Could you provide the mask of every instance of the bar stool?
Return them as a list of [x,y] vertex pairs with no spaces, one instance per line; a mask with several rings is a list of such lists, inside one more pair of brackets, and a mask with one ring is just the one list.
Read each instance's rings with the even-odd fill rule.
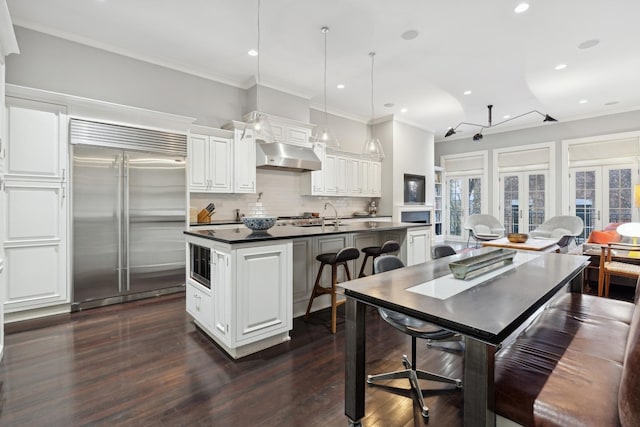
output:
[[[357,248],[350,247],[346,247],[335,253],[325,253],[317,255],[316,259],[321,262],[320,268],[318,272],[305,315],[305,320],[308,320],[309,315],[312,305],[314,299],[321,295],[327,294],[331,295],[332,320],[331,321],[331,331],[334,335],[336,331],[337,307],[345,302],[344,300],[338,302],[336,292],[336,286],[338,282],[337,277],[337,269],[339,265],[343,266],[347,276],[347,280],[351,280],[351,277],[347,262],[358,258],[360,254]],[[324,287],[320,285],[322,273],[325,265],[331,265],[331,287]]]
[[393,240],[390,240],[383,243],[382,246],[368,247],[362,248],[361,250],[365,255],[358,277],[365,277],[364,271],[368,258],[371,257],[373,258],[372,263],[372,274],[374,274],[373,269],[373,261],[379,256],[385,254],[398,252],[400,250],[400,246],[398,242]]

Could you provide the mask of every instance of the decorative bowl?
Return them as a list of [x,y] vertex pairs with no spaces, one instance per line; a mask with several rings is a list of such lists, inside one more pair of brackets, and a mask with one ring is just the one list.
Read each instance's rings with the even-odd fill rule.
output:
[[522,233],[509,233],[507,237],[510,242],[513,243],[525,243],[528,239],[528,234]]
[[269,229],[275,225],[276,221],[276,217],[243,217],[242,220],[245,226],[252,230],[257,231],[265,230]]

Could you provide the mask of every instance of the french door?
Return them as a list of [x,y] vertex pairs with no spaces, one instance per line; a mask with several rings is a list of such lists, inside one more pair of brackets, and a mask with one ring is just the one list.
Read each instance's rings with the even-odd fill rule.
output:
[[633,183],[637,181],[636,164],[619,164],[617,165],[578,167],[570,168],[570,185],[571,203],[569,207],[574,214],[582,218],[584,222],[584,230],[579,240],[584,241],[594,229],[600,230],[609,223],[630,222],[635,217],[633,205]]
[[547,210],[549,205],[548,184],[548,171],[527,171],[525,172],[506,172],[500,174],[500,219],[504,226],[507,233],[528,233],[536,228],[545,221]]
[[463,238],[463,228],[465,220],[469,215],[482,213],[482,194],[483,190],[482,179],[481,175],[467,175],[463,176],[448,177],[447,182],[448,194],[447,192],[448,201],[447,206],[448,236]]

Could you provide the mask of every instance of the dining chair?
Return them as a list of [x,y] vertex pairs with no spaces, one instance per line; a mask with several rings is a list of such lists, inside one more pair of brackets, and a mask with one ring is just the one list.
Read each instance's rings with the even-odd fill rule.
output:
[[431,255],[433,260],[449,256],[457,254],[454,248],[448,245],[444,244],[437,244],[439,245],[434,245],[431,250]]
[[[462,388],[462,380],[443,376],[438,374],[416,369],[417,338],[442,341],[451,340],[459,340],[455,333],[425,321],[384,308],[379,308],[379,313],[383,320],[400,331],[411,336],[411,362],[405,354],[402,359],[405,370],[373,375],[368,375],[367,383],[371,385],[383,380],[408,379],[420,406],[422,415],[425,418],[429,416],[429,409],[425,404],[423,394],[417,379],[420,379],[454,384],[457,388]],[[374,262],[374,273],[376,274],[405,267],[403,262],[395,256],[389,255],[376,258]]]
[[[640,244],[614,242],[601,245],[598,286],[598,296],[608,297],[611,279],[611,275],[636,279],[640,278]],[[634,258],[638,261],[633,263]]]

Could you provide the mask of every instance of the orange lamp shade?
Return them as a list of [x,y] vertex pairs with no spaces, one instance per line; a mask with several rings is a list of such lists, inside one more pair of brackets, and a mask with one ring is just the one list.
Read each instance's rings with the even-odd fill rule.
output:
[[635,187],[635,192],[634,196],[635,202],[635,207],[639,207],[640,209],[640,184],[636,184]]

